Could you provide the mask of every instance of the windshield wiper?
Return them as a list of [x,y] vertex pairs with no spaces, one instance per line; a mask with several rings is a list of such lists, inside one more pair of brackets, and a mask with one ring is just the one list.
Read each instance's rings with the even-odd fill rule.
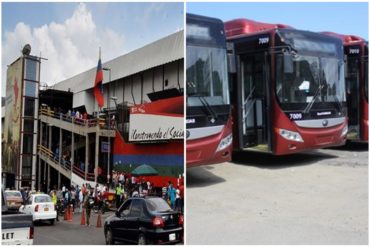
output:
[[214,120],[217,120],[218,116],[217,114],[212,108],[209,104],[207,100],[202,96],[198,96],[199,100],[200,100],[204,107],[208,112]]
[[338,107],[340,114],[341,115],[343,111],[343,109],[342,105],[339,100],[337,96],[336,95],[334,96],[335,102],[338,106]]
[[324,84],[320,84],[314,95],[312,99],[304,110],[303,113],[308,113],[311,109],[319,94],[324,86]]

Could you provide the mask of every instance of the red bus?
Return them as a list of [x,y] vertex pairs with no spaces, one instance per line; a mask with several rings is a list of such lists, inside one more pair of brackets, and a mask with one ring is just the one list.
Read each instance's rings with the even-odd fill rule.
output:
[[232,126],[227,64],[227,58],[226,39],[222,20],[190,14],[186,14],[186,82],[187,86],[186,109],[186,121],[187,167],[203,165],[223,162],[231,160],[232,139]]
[[347,139],[357,141],[368,141],[368,42],[362,38],[352,35],[345,35],[329,32],[324,32],[324,33],[341,39],[344,46],[344,53],[347,61],[345,73],[346,93],[348,112],[348,130]]
[[306,31],[296,30],[286,25],[276,24],[267,24],[245,19],[236,19],[225,23],[227,41],[232,44],[237,66],[237,71],[232,91],[232,103],[235,107],[234,144],[234,150],[249,150],[267,152],[276,155],[281,155],[295,153],[311,149],[343,145],[346,139],[347,129],[346,104],[344,74],[343,46],[341,40],[327,35]]

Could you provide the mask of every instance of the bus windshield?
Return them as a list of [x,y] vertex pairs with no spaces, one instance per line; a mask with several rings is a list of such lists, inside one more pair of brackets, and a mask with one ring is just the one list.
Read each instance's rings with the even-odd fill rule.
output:
[[187,88],[187,93],[188,97],[187,102],[187,106],[203,106],[200,98],[204,98],[209,105],[222,105],[229,104],[227,68],[227,63],[226,50],[221,48],[193,46],[187,46],[186,68]]
[[286,111],[303,111],[307,114],[311,109],[315,109],[314,105],[319,102],[323,103],[329,107],[330,104],[340,112],[342,111],[341,106],[344,101],[345,103],[344,72],[344,63],[338,59],[333,57],[323,57],[304,55],[292,55],[292,69],[289,71],[284,71],[284,62],[283,55],[279,54],[277,57],[277,73],[276,94],[280,102],[282,109]]

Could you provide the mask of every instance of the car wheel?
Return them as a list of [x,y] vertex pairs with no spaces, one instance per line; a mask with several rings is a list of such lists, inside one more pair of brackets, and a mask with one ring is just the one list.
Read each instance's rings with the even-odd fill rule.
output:
[[146,245],[147,243],[147,241],[145,236],[142,232],[140,235],[139,233],[138,241],[138,245]]
[[106,245],[113,245],[114,243],[112,232],[109,228],[106,232],[105,237]]
[[51,219],[50,221],[50,225],[54,225],[55,219]]

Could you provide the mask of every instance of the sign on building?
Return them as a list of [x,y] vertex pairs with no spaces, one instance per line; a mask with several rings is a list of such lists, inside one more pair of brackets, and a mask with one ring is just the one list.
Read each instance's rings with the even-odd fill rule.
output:
[[146,104],[139,105],[132,107],[131,106],[129,120],[129,142],[151,142],[156,141],[179,140],[184,140],[184,132],[183,103],[183,97],[175,97],[177,98],[172,98],[160,100]]

